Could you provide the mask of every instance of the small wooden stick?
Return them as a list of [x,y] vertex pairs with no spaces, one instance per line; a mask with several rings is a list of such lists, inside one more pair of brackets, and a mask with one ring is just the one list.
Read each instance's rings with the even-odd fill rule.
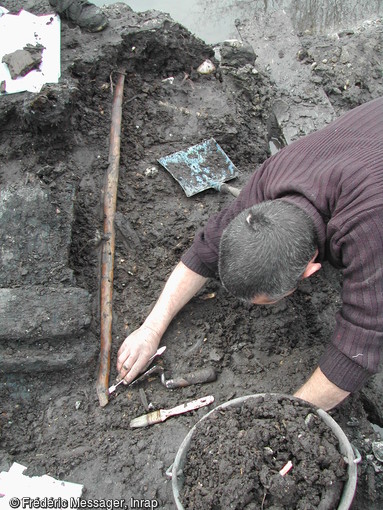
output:
[[109,396],[108,391],[108,386],[110,367],[110,355],[112,339],[112,313],[113,291],[113,279],[115,244],[115,228],[114,223],[116,207],[119,169],[121,133],[122,105],[124,82],[124,76],[123,72],[119,71],[120,74],[116,85],[112,109],[109,152],[109,163],[104,190],[104,241],[102,247],[101,278],[101,289],[100,298],[101,320],[100,326],[101,330],[101,338],[100,363],[97,384],[97,392],[101,408],[107,405]]

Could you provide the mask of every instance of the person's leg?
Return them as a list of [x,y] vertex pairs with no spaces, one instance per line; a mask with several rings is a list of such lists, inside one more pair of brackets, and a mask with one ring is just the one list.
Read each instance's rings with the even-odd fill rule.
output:
[[61,16],[76,24],[81,28],[83,28],[91,32],[97,32],[103,30],[108,24],[108,20],[104,13],[96,6],[86,0],[49,0],[50,5],[54,8],[55,12]]

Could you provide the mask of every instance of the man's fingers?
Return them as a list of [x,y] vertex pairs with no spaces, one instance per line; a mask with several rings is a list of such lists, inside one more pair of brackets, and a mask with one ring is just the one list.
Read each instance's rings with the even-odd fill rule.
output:
[[151,351],[151,345],[147,343],[145,339],[137,338],[133,339],[133,334],[126,338],[118,351],[116,364],[118,373],[117,381],[123,380],[128,384],[141,374],[150,357]]
[[129,371],[125,372],[125,375],[119,374],[122,375],[121,379],[124,379],[125,383],[129,384],[131,382],[137,377],[141,374],[142,370],[141,365],[136,362],[130,369]]
[[135,358],[132,354],[128,355],[129,354],[124,353],[118,361],[117,367],[119,372],[118,378],[119,380],[124,379],[126,383],[129,383],[137,377],[142,372],[142,368],[145,364],[145,360],[140,357]]
[[119,373],[120,377],[120,379],[123,379],[131,370],[135,364],[136,360],[132,355],[127,353],[128,352],[123,352],[119,357],[117,361],[117,369]]
[[130,357],[131,359],[131,354],[126,351],[128,350],[122,350],[120,349],[117,359],[117,369],[120,373],[123,369],[127,370],[128,369],[124,367],[130,367],[134,364],[134,360],[129,360]]
[[[117,356],[117,368],[119,372],[122,368],[122,365],[126,362],[131,355],[131,351],[130,353],[131,348],[126,338],[124,342],[121,345],[118,351]],[[132,365],[132,363],[129,364]]]

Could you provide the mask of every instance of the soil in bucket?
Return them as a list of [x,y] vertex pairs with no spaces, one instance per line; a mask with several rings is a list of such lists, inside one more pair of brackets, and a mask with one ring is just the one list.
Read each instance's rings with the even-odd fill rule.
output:
[[[347,479],[347,465],[339,447],[339,441],[329,426],[317,415],[312,407],[302,401],[274,395],[265,395],[248,399],[237,405],[218,409],[208,415],[196,425],[187,452],[183,469],[184,481],[179,495],[185,509],[204,510],[232,509],[305,510],[318,509],[322,510],[337,509],[344,483]],[[289,471],[285,475],[282,471],[284,467]]]

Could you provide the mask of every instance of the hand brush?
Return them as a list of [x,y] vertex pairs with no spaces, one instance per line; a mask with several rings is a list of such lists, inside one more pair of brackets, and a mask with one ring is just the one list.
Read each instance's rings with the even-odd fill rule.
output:
[[134,419],[130,422],[130,427],[134,428],[143,427],[165,421],[168,418],[172,416],[182,414],[202,407],[210,404],[215,401],[213,396],[208,396],[190,402],[185,404],[180,405],[171,409],[161,409],[138,417]]

